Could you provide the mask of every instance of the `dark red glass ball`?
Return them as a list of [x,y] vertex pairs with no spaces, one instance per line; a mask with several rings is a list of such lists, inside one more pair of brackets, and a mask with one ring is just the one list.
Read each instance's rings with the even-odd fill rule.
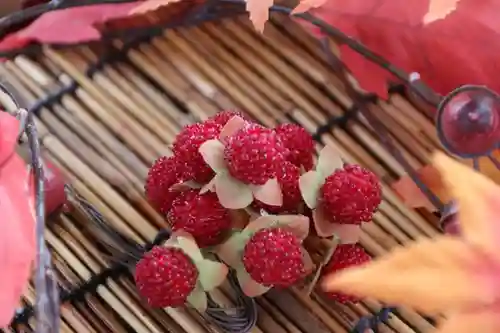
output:
[[454,154],[466,156],[477,156],[486,154],[497,147],[500,140],[500,101],[498,97],[488,90],[477,89],[473,89],[469,91],[465,90],[451,97],[440,110],[438,122],[438,127],[444,146],[450,150]]

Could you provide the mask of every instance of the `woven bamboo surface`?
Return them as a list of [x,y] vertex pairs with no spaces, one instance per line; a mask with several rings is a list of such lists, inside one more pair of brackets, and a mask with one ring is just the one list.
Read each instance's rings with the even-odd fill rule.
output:
[[[333,116],[342,116],[353,104],[344,93],[338,79],[330,73],[320,47],[302,28],[284,17],[269,25],[265,37],[255,34],[246,20],[237,18],[192,28],[175,30],[129,51],[125,60],[104,67],[90,78],[85,75],[86,68],[99,56],[88,46],[61,51],[47,48],[37,63],[21,56],[0,66],[0,75],[23,94],[25,99],[33,103],[74,80],[79,84],[73,94],[66,94],[50,108],[39,110],[38,126],[46,154],[66,175],[77,191],[95,205],[111,224],[140,242],[151,241],[166,222],[145,202],[143,184],[149,166],[158,156],[170,154],[170,146],[176,134],[184,125],[204,119],[222,109],[240,108],[267,126],[294,120],[313,133]],[[338,148],[346,160],[367,166],[381,178],[384,184],[383,201],[373,223],[365,226],[360,243],[374,256],[382,255],[395,246],[406,244],[419,237],[429,237],[438,233],[432,216],[426,216],[406,208],[387,184],[405,173],[402,167],[384,148],[369,125],[364,120],[356,120],[322,133],[321,140]],[[123,277],[98,288],[97,293],[86,297],[86,303],[64,304],[62,332],[187,332],[192,333],[217,332],[217,328],[209,326],[200,315],[188,309],[151,310],[142,305],[129,278]],[[258,299],[259,318],[255,333],[347,332],[360,317],[378,312],[382,305],[373,299],[341,308],[326,301],[317,293],[307,299],[297,288],[284,291],[273,291]],[[68,287],[84,281],[110,264],[95,247],[95,242],[84,235],[85,221],[69,214],[52,219],[47,238],[62,285]],[[440,148],[432,122],[400,95],[393,95],[389,101],[371,105],[374,112],[387,125],[395,142],[415,169],[428,162],[429,152]],[[430,321],[412,310],[399,308],[386,324],[380,325],[380,332],[429,332],[434,328]],[[231,295],[223,288],[214,295],[222,303],[231,302]],[[32,287],[25,296],[27,305],[34,300]]]

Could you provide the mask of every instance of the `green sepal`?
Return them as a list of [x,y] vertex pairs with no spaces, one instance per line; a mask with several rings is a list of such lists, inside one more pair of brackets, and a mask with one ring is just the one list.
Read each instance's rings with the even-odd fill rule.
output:
[[214,261],[207,259],[205,259],[196,263],[199,274],[198,280],[202,287],[204,291],[210,291],[221,285],[227,277],[228,271],[227,266],[222,263]]
[[256,297],[261,295],[265,293],[270,290],[273,286],[265,286],[253,280],[244,267],[242,263],[241,265],[236,268],[236,273],[238,282],[244,294],[249,297]]
[[225,242],[219,246],[216,252],[217,254],[225,263],[231,267],[236,267],[240,264],[241,260],[242,253],[247,242],[252,236],[254,232],[245,229],[235,233]]
[[208,299],[206,293],[203,289],[201,285],[201,283],[198,283],[192,292],[188,295],[187,299],[187,303],[200,312],[205,312],[207,308],[208,304]]

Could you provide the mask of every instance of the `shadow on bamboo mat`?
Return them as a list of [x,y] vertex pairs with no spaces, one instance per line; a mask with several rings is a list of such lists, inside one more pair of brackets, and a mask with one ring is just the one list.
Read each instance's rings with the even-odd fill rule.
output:
[[[371,255],[378,256],[398,245],[403,245],[419,237],[430,237],[438,233],[431,216],[425,217],[405,207],[387,184],[405,174],[403,167],[378,142],[376,134],[366,121],[352,117],[355,112],[338,79],[330,73],[322,49],[299,26],[287,19],[280,18],[268,26],[265,36],[256,34],[245,19],[238,18],[187,29],[170,30],[163,35],[126,50],[123,56],[109,59],[110,63],[95,65],[100,53],[89,46],[63,50],[48,49],[35,61],[21,56],[2,65],[0,75],[14,86],[35,107],[39,131],[47,157],[64,172],[76,191],[94,205],[111,225],[141,244],[152,241],[166,222],[145,202],[143,184],[148,168],[157,157],[170,154],[169,147],[178,131],[186,124],[205,119],[220,110],[241,109],[268,127],[284,122],[296,122],[315,135],[319,143],[334,145],[347,161],[369,166],[384,182],[383,202],[373,222],[364,228],[361,243]],[[62,332],[217,332],[197,312],[187,309],[151,310],[144,306],[134,291],[134,283],[126,272],[116,278],[107,280],[92,293],[81,294],[62,308]],[[290,333],[309,332],[347,332],[362,316],[377,314],[383,305],[372,299],[357,304],[339,307],[314,294],[309,299],[293,288],[285,291],[273,291],[257,299],[259,317],[254,332]],[[112,265],[97,246],[98,242],[85,234],[85,220],[73,214],[53,217],[47,237],[62,288],[70,290]],[[431,120],[400,95],[394,94],[388,102],[373,100],[371,106],[377,115],[387,126],[397,146],[416,170],[427,163],[429,153],[440,148]],[[433,329],[432,321],[409,309],[398,309],[380,328],[380,332],[427,332]],[[233,296],[224,287],[213,294],[221,304],[231,304]],[[33,303],[34,295],[32,286],[25,295],[25,306]],[[33,318],[20,328],[29,331],[34,326]],[[123,45],[118,42],[113,46],[119,50]]]

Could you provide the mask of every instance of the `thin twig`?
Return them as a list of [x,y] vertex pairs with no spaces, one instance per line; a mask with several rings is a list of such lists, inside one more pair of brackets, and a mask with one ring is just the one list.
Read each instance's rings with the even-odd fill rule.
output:
[[7,83],[3,82],[0,85],[0,89],[7,94],[17,108],[17,110],[10,110],[10,114],[20,119],[21,126],[20,133],[25,132],[27,137],[30,150],[31,163],[30,168],[34,175],[35,197],[34,211],[36,223],[36,268],[35,277],[36,299],[35,303],[37,323],[36,333],[59,333],[59,327],[60,315],[58,287],[51,263],[51,255],[46,245],[44,236],[45,232],[45,212],[44,173],[39,140],[33,113],[25,110],[26,105],[24,100],[18,96],[17,91]]

